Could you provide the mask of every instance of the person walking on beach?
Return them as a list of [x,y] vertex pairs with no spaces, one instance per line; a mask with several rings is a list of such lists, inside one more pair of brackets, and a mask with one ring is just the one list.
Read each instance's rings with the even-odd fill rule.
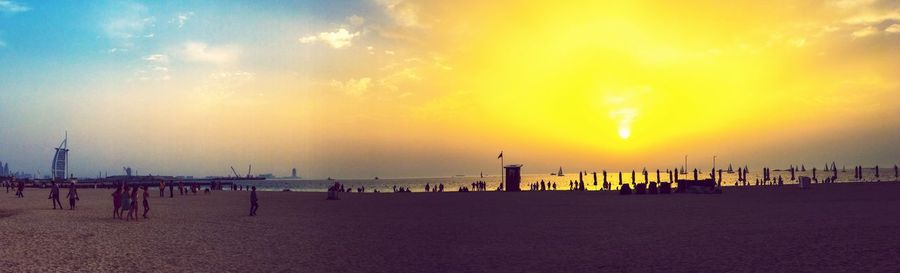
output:
[[161,180],[159,184],[159,193],[160,197],[164,197],[165,187],[165,181],[163,181]]
[[132,190],[130,197],[129,211],[126,220],[131,219],[138,221],[137,214],[137,194],[138,188],[136,185]]
[[250,213],[249,216],[255,216],[258,208],[259,207],[258,203],[258,199],[255,186],[254,185],[251,189],[250,200],[251,205],[250,209]]
[[48,199],[52,199],[53,207],[54,211],[57,207],[57,204],[59,204],[59,208],[63,210],[63,207],[59,199],[59,188],[56,182],[52,180],[51,184],[51,188],[50,193],[48,197]]
[[121,219],[122,217],[122,213],[127,211],[129,213],[127,218],[124,220],[129,220],[132,215],[131,214],[131,200],[128,186],[125,186],[123,192],[122,191],[121,204],[121,210],[119,215]]
[[67,197],[69,201],[70,210],[74,210],[76,205],[76,201],[80,200],[77,193],[77,189],[75,183],[76,182],[70,182],[70,185],[67,193]]
[[169,186],[170,198],[173,198],[174,196],[174,183],[171,183],[170,181]]
[[[18,183],[16,183],[17,188],[16,195],[19,198],[24,198],[24,181],[18,181]],[[13,181],[14,182],[16,182],[16,178],[14,176]]]
[[150,210],[149,201],[149,196],[148,187],[144,185],[142,197],[143,197],[142,203],[143,205],[143,218],[148,219],[147,214]]
[[111,194],[113,201],[114,208],[113,213],[113,217],[114,219],[119,218],[121,218],[121,213],[120,211],[122,203],[122,188],[123,187],[119,186],[115,189],[117,190]]

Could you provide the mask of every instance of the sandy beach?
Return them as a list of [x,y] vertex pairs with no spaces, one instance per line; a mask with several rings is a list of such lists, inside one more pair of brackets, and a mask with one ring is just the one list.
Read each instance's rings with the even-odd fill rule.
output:
[[45,189],[27,189],[22,200],[0,191],[0,272],[472,272],[900,272],[900,183],[857,183],[818,185],[806,190],[790,187],[727,188],[723,195],[695,195],[621,196],[606,192],[583,192],[343,194],[340,201],[325,201],[325,193],[259,192],[260,208],[257,217],[248,217],[248,192],[225,192],[161,198],[152,190],[150,219],[132,222],[111,219],[111,190],[80,190],[81,199],[76,210],[53,210]]

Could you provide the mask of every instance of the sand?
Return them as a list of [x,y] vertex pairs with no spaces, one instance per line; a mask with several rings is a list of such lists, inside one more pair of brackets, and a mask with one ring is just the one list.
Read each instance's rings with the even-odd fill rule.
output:
[[248,192],[225,192],[161,198],[152,190],[150,219],[132,222],[111,219],[110,190],[80,190],[81,199],[76,210],[52,210],[47,190],[27,189],[23,200],[0,191],[0,272],[502,272],[900,272],[900,183],[860,183],[850,184],[815,185],[807,191],[792,187],[728,188],[723,195],[699,195],[621,196],[609,193],[583,192],[343,194],[340,201],[325,201],[325,193],[260,192],[259,216],[248,217]]

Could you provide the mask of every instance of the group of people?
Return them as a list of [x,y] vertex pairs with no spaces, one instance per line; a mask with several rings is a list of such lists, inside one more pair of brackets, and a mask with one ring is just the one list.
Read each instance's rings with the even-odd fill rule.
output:
[[392,191],[395,193],[408,193],[412,191],[408,188],[403,187],[399,187],[395,185],[392,187]]
[[[147,214],[150,210],[148,186],[141,187],[135,186],[130,187],[126,184],[118,185],[116,189],[111,195],[113,200],[113,219],[123,219],[127,221],[133,220],[138,221],[138,189],[142,189],[143,218],[148,218]],[[127,211],[127,217],[122,215]]]
[[[47,199],[51,199],[52,204],[54,210],[57,209],[57,204],[60,210],[64,208],[60,201],[60,190],[57,182],[55,180],[51,182],[51,186],[50,193]],[[68,189],[67,196],[66,196],[69,201],[69,209],[74,210],[76,206],[76,202],[80,200],[78,196],[77,189],[75,182],[71,181]]]
[[[541,182],[536,182],[529,185],[529,189],[532,191],[539,191],[556,190],[558,185],[554,182],[550,181],[546,182],[543,180],[539,181]],[[570,191],[572,188],[572,181],[570,181]]]
[[436,185],[432,187],[430,184],[431,183],[426,183],[425,188],[425,192],[444,192],[444,186],[442,183],[438,185]]
[[6,193],[9,193],[11,188],[15,190],[15,194],[17,198],[21,198],[24,197],[24,192],[25,182],[22,180],[18,180],[14,177],[12,177],[11,180],[7,180],[3,181],[3,184],[6,189]]

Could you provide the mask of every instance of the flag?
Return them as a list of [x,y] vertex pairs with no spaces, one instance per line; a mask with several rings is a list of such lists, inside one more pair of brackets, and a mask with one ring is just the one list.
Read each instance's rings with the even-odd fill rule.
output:
[[498,159],[503,158],[503,152],[501,151],[502,152],[498,155],[497,159],[498,157]]

